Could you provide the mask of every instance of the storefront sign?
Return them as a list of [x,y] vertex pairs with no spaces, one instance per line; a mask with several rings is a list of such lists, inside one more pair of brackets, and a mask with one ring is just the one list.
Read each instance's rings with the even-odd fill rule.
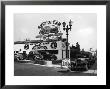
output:
[[62,67],[68,68],[70,65],[70,59],[64,59],[66,60],[62,60]]
[[41,25],[37,27],[40,29],[41,29],[39,33],[40,34],[45,35],[43,34],[55,33],[55,34],[58,33],[58,26],[60,26],[62,24],[56,20],[52,20],[54,21],[47,21],[40,24]]
[[45,46],[37,46],[37,49],[47,49],[47,47]]
[[27,50],[29,49],[29,45],[27,44],[25,44],[24,49]]
[[56,42],[52,42],[51,44],[51,48],[56,49],[57,47],[57,43]]
[[44,50],[48,49],[47,46],[41,46],[41,44],[33,46],[32,50],[33,49],[36,50],[36,48],[39,49],[46,49]]
[[42,22],[39,27],[41,27],[52,24],[55,25],[60,26],[62,24],[56,20],[52,20],[54,21],[50,21]]

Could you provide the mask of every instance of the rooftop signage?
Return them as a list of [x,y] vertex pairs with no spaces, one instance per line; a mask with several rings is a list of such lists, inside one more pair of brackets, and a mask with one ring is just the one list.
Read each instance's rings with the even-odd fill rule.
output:
[[39,27],[38,25],[38,28],[41,29],[39,33],[39,34],[43,35],[46,34],[53,33],[57,34],[59,31],[58,27],[62,24],[56,20],[52,20],[54,21],[46,21],[41,23]]

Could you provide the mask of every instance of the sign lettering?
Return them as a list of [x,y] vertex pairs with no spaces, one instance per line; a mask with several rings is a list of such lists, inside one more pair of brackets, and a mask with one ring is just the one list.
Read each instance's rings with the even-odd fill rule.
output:
[[70,60],[66,59],[67,60],[62,60],[62,67],[68,68],[70,65]]
[[45,46],[37,46],[37,49],[42,49],[40,48],[47,49],[47,47]]

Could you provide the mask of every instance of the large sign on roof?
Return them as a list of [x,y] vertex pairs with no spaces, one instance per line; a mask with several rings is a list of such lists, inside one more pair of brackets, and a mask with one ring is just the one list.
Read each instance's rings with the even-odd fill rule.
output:
[[56,20],[52,20],[54,21],[49,21],[43,22],[40,24],[41,25],[37,27],[40,29],[41,29],[39,33],[40,34],[44,35],[45,34],[53,33],[57,34],[59,31],[58,27],[62,24]]

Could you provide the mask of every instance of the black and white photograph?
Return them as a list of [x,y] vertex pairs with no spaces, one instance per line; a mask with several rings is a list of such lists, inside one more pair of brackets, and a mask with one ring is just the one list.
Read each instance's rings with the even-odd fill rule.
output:
[[6,85],[89,85],[106,84],[106,5],[67,5],[69,4],[64,5],[55,3],[55,5],[52,5],[44,3],[40,4],[35,5],[7,5],[5,9],[5,60],[5,77]]
[[20,14],[14,14],[14,76],[97,76],[97,14],[95,13],[53,13],[55,14],[47,13],[22,13]]

